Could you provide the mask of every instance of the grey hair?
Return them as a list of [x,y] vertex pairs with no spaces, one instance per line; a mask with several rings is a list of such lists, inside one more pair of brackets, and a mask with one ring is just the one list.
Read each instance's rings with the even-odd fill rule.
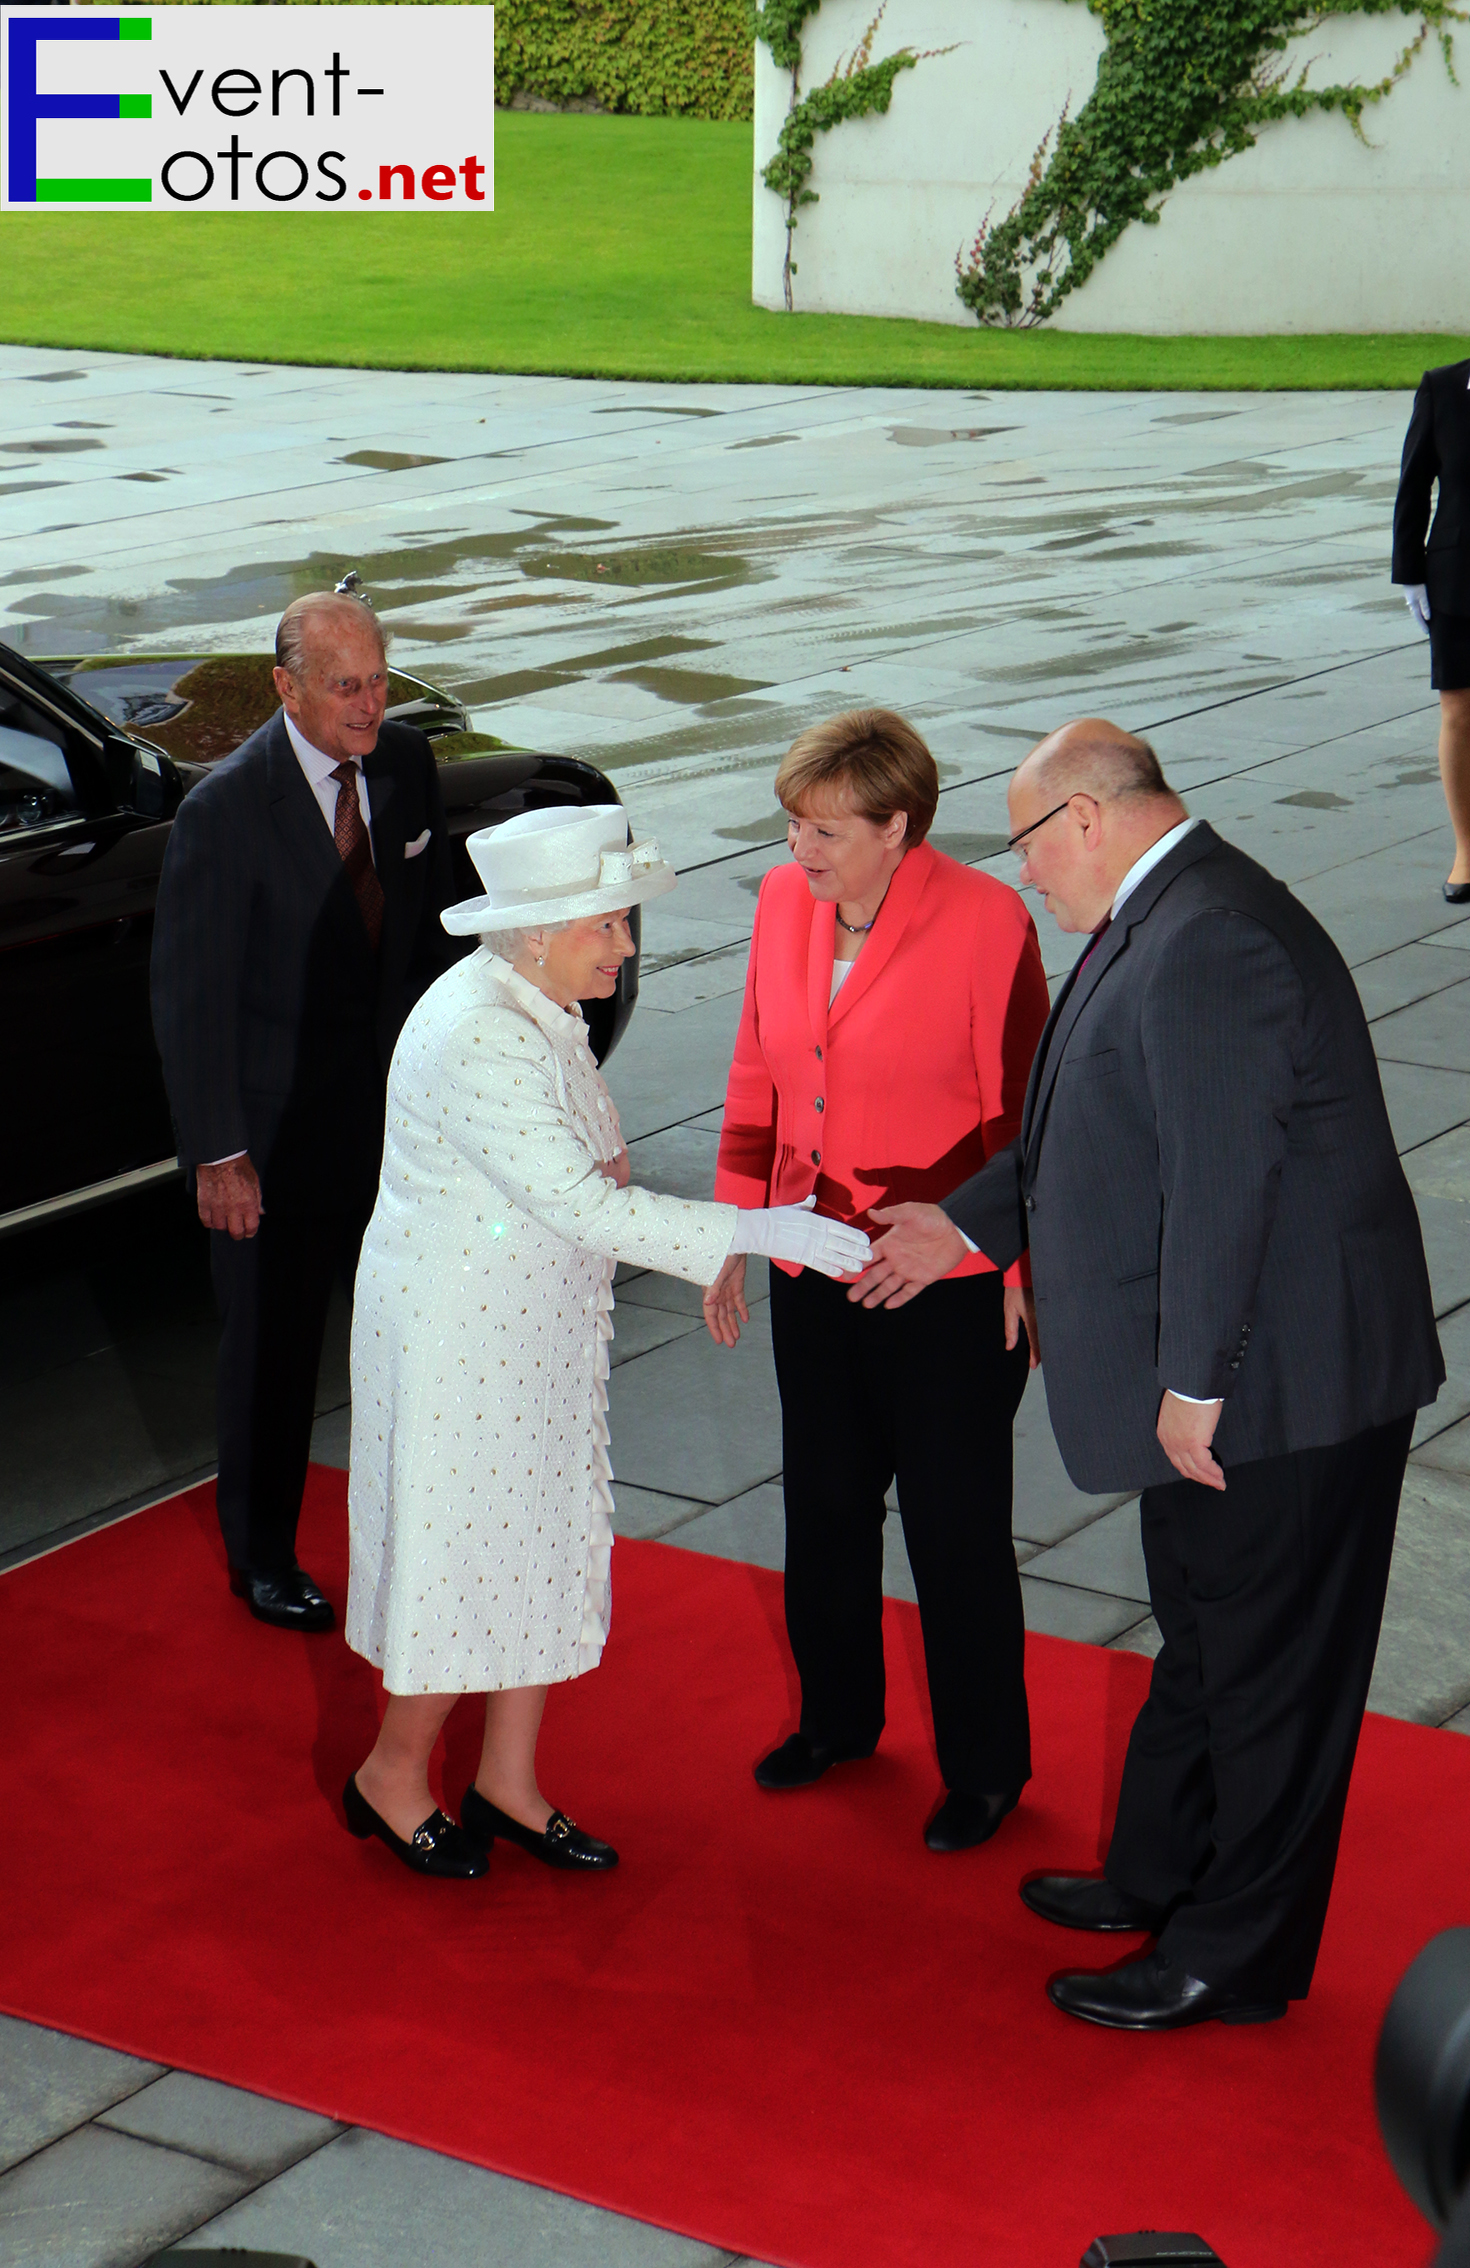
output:
[[534,936],[549,937],[574,926],[574,921],[567,921],[539,923],[529,926],[482,930],[480,934],[483,942],[507,961],[514,962]]
[[387,656],[387,634],[367,601],[345,594],[320,591],[304,594],[291,602],[278,623],[275,641],[275,663],[300,683],[309,674],[310,664],[306,648],[306,624],[313,617],[331,612],[355,625],[370,625],[385,663]]

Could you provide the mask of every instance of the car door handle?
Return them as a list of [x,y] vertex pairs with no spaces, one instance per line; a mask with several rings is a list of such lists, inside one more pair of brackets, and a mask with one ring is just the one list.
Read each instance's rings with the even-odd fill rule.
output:
[[63,858],[83,856],[94,852],[97,846],[95,842],[88,842],[64,846],[55,854],[57,858]]

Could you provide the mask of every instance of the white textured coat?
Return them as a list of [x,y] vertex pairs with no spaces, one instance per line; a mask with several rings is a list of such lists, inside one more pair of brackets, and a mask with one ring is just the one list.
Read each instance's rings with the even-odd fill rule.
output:
[[611,1495],[606,1414],[613,1266],[619,1260],[708,1284],[718,1272],[735,1231],[735,1208],[619,1188],[598,1169],[622,1147],[616,1112],[587,1045],[585,1027],[482,946],[426,992],[404,1025],[390,1071],[382,1180],[358,1270],[352,1340],[349,1645],[382,1668],[388,1691],[403,1694],[493,1690],[566,1680],[597,1664],[610,1616]]

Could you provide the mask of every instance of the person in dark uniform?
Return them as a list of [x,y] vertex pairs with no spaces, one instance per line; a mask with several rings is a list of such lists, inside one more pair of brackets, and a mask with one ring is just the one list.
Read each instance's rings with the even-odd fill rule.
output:
[[287,1629],[330,1630],[335,1611],[295,1558],[295,1536],[308,1462],[318,1368],[333,1281],[350,1286],[380,1174],[388,1061],[409,1008],[461,950],[438,920],[454,893],[447,830],[431,745],[416,729],[384,722],[388,673],[381,629],[365,601],[321,592],[293,601],[277,628],[275,684],[284,707],[190,792],[175,818],[160,883],[151,971],[153,1018],[180,1151],[211,1239],[212,1274],[223,1318],[218,1375],[218,1508],[233,1588],[259,1620]]
[[[1406,587],[1406,605],[1431,643],[1431,684],[1440,694],[1439,766],[1455,840],[1455,859],[1443,893],[1449,903],[1470,903],[1470,360],[1426,371],[1418,388],[1405,441],[1393,525],[1392,581]],[[1437,480],[1439,497],[1430,528],[1431,492]]]

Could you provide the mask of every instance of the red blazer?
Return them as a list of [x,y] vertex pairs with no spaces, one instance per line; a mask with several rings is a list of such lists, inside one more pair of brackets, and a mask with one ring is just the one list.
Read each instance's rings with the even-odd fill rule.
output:
[[[813,898],[804,875],[794,863],[770,871],[760,888],[742,1016],[729,1079],[715,1185],[716,1199],[747,1207],[798,1203],[815,1191],[819,1212],[870,1228],[870,1206],[945,1198],[1018,1134],[1032,1060],[1050,1007],[1034,923],[1016,891],[921,844],[903,857],[874,928],[830,1008],[836,908]],[[991,1261],[976,1253],[952,1271],[957,1276],[993,1271]],[[1007,1283],[1028,1283],[1024,1260],[1007,1273]]]

